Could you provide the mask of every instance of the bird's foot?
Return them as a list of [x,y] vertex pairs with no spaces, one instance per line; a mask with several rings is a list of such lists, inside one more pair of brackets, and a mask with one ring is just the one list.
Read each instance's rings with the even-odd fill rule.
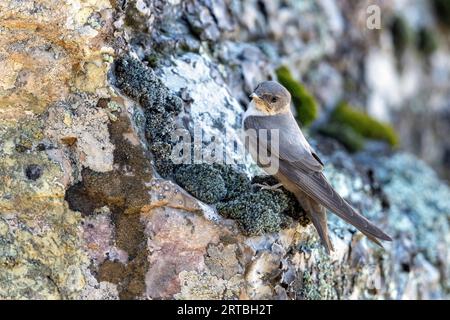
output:
[[279,183],[271,186],[266,184],[262,184],[256,183],[252,185],[255,186],[262,188],[259,190],[274,190],[282,192],[283,191],[278,188],[282,187],[282,183]]

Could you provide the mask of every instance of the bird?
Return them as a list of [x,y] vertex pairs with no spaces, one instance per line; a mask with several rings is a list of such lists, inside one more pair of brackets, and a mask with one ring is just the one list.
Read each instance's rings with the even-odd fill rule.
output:
[[[382,247],[380,240],[392,241],[391,237],[358,212],[346,201],[341,197],[328,181],[323,172],[324,164],[317,154],[307,141],[291,111],[291,94],[286,88],[276,81],[265,81],[258,84],[250,96],[251,100],[242,118],[242,126],[245,132],[252,130],[256,132],[257,140],[247,142],[254,145],[251,149],[256,150],[260,153],[260,148],[271,149],[265,151],[271,159],[277,162],[277,170],[270,173],[280,182],[274,188],[282,186],[295,195],[313,224],[327,253],[335,250],[329,236],[327,221],[327,209],[355,227],[372,241]],[[262,143],[260,132],[266,132],[276,130],[278,134],[278,148],[271,148],[274,143],[268,134],[266,143]],[[254,160],[258,163],[257,154],[250,152]]]

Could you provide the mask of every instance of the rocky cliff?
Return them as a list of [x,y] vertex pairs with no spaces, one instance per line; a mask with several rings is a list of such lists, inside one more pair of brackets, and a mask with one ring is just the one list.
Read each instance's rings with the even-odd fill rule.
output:
[[[449,297],[450,190],[429,165],[401,149],[416,153],[445,175],[448,125],[449,66],[445,20],[435,13],[433,5],[414,0],[388,4],[383,1],[303,1],[159,0],[17,1],[0,1],[0,298],[37,299],[420,299]],[[260,80],[280,77],[280,65],[289,70],[294,81],[303,83],[299,101],[307,95],[315,109],[307,134],[326,164],[324,172],[338,192],[395,239],[383,249],[371,244],[355,229],[334,217],[329,217],[335,252],[328,257],[300,205],[285,191],[260,190],[254,183],[272,183],[250,160],[232,148],[226,149],[230,164],[175,164],[171,159],[172,133],[181,127],[194,134],[197,127],[202,129],[200,146],[208,146],[213,136],[237,137],[248,94]],[[336,105],[345,100],[378,119],[391,122],[399,135],[400,146],[394,150],[382,142],[375,142],[355,130],[344,137],[328,130],[337,124],[329,120]],[[367,6],[377,3],[382,11],[382,30],[370,30],[366,28]],[[418,48],[399,33],[418,32]],[[355,133],[361,143],[357,153],[348,153],[355,144]],[[431,45],[437,33],[440,47]],[[301,114],[307,104],[300,104],[296,111]],[[425,12],[426,20],[414,19]]]

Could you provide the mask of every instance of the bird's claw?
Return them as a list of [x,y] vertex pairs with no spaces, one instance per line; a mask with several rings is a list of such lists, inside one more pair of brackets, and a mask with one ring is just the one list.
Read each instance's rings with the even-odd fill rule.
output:
[[260,190],[274,190],[282,192],[282,190],[278,188],[282,187],[282,183],[279,183],[271,186],[271,185],[255,183],[255,184],[252,185],[255,186],[260,187]]

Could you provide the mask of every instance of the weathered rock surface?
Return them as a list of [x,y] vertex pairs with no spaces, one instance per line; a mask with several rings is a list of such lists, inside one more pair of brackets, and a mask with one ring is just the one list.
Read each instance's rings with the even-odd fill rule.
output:
[[[383,299],[448,298],[450,269],[449,252],[450,190],[426,164],[406,153],[381,154],[370,149],[352,157],[331,141],[316,136],[316,148],[327,163],[325,173],[340,194],[395,238],[382,249],[370,243],[352,227],[334,217],[329,219],[335,251],[330,257],[326,255],[312,226],[287,217],[280,231],[250,236],[245,234],[239,221],[224,218],[217,213],[216,206],[200,202],[171,179],[174,168],[165,157],[171,132],[181,125],[191,131],[200,126],[205,130],[204,142],[215,134],[236,136],[247,95],[258,81],[274,76],[274,69],[281,61],[302,73],[326,109],[342,98],[346,86],[355,86],[351,98],[360,102],[366,98],[367,84],[361,81],[357,65],[366,58],[364,51],[350,47],[366,47],[353,12],[359,10],[337,1],[288,1],[283,6],[277,1],[169,1],[147,0],[128,1],[124,6],[107,1],[5,1],[0,6],[0,298],[40,299]],[[262,173],[251,161],[230,149],[226,151],[249,177]],[[340,64],[333,62],[331,54],[347,46]],[[338,40],[344,31],[344,19],[350,23],[350,40]],[[231,190],[223,178],[223,193],[217,199],[225,202]],[[343,71],[348,70],[350,83],[344,83]]]

